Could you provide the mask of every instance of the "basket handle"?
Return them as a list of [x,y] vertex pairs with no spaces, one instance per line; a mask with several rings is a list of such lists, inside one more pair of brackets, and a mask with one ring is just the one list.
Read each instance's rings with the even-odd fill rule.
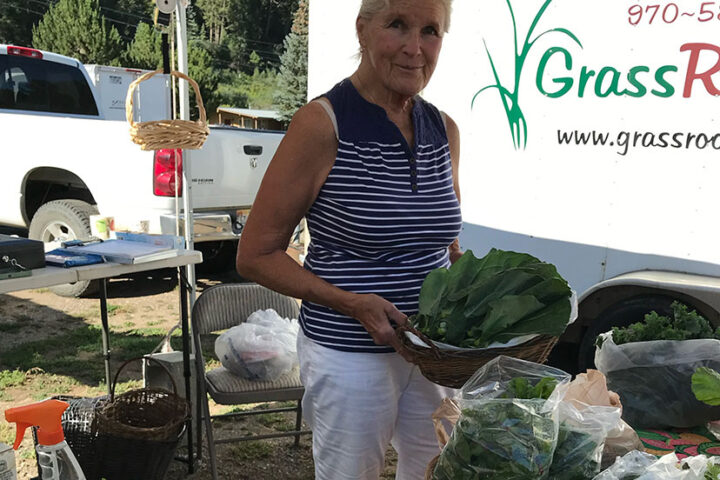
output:
[[[126,98],[126,118],[130,125],[134,128],[136,124],[134,121],[133,110],[133,97],[134,91],[140,83],[150,78],[159,73],[163,73],[163,69],[158,69],[144,74],[132,82],[129,86]],[[198,84],[190,77],[178,71],[171,71],[170,75],[187,81],[192,87],[195,93],[196,100],[199,111],[199,118],[198,122],[201,124],[207,124],[207,119],[203,101],[200,93]]]
[[167,374],[172,384],[173,388],[173,394],[178,395],[176,383],[167,367],[157,360],[151,357],[144,356],[142,357],[136,357],[128,360],[123,363],[117,370],[114,378],[112,383],[110,395],[110,403],[114,402],[115,391],[116,385],[121,371],[129,364],[136,361],[145,359],[150,360],[154,362],[161,367]]
[[411,325],[412,316],[407,324],[398,326],[396,329],[396,334],[400,339],[402,343],[402,341],[406,331],[411,333],[415,335],[428,345],[436,358],[440,359],[441,355],[439,350],[433,341],[424,334]]

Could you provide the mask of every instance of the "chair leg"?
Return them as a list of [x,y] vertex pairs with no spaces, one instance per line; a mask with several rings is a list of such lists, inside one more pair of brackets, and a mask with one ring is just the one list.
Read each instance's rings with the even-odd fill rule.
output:
[[[298,400],[297,412],[296,417],[296,426],[295,430],[299,432],[301,430],[302,422],[302,405],[301,400]],[[300,437],[300,433],[295,435],[295,440],[294,444],[296,447],[299,446]]]
[[203,417],[205,425],[208,444],[208,448],[212,479],[214,480],[218,480],[217,465],[214,436],[212,428],[212,421],[209,410],[209,402],[204,391],[202,396],[204,408],[204,413]]

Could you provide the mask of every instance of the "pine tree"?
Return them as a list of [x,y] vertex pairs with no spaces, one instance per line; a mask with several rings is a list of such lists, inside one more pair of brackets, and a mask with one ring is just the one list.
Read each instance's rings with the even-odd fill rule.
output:
[[32,45],[32,26],[40,20],[44,12],[43,8],[33,4],[29,5],[27,0],[0,0],[0,43],[22,46],[28,47]]
[[150,70],[154,70],[162,67],[162,46],[161,33],[150,25],[145,23],[140,23],[137,27],[133,41],[127,48],[125,66]]
[[307,0],[300,0],[295,14],[291,31],[284,40],[284,52],[281,57],[281,64],[278,82],[278,89],[275,99],[280,118],[287,123],[295,113],[307,101],[307,66],[308,44],[308,5]]
[[122,48],[122,43],[118,31],[113,27],[108,28],[104,17],[100,14],[97,0],[60,0],[56,3],[51,5],[37,26],[33,27],[33,47],[74,57],[83,63],[93,63],[109,65],[119,65]]

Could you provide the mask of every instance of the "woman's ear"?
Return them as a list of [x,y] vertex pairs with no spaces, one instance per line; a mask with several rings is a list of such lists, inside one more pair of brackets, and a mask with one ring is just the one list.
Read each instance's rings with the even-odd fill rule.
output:
[[358,16],[356,20],[356,31],[361,51],[363,51],[365,47],[365,38],[367,23],[366,19],[361,18],[363,17]]

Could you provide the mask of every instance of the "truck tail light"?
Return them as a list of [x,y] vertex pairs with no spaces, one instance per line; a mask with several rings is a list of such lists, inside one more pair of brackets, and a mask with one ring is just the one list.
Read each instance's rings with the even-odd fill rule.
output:
[[35,49],[24,47],[11,46],[7,46],[7,55],[16,55],[29,57],[38,59],[42,59],[43,55],[41,51]]
[[171,149],[161,149],[155,151],[154,159],[153,178],[153,188],[155,196],[176,196],[176,191],[178,196],[182,196],[182,151]]

